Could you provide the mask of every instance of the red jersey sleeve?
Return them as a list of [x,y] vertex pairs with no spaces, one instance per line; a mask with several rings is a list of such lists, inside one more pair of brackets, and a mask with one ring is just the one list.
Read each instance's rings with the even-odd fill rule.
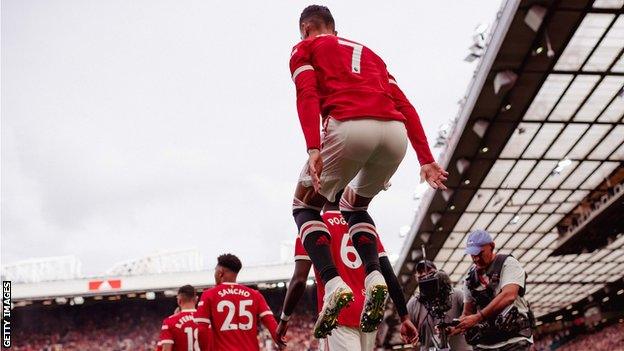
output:
[[320,105],[317,84],[316,74],[311,63],[308,45],[310,41],[303,41],[293,48],[290,60],[290,68],[291,76],[296,86],[297,108],[300,122],[304,135],[306,141],[307,149],[320,149],[321,145],[320,130]]
[[422,165],[431,163],[435,161],[431,153],[427,139],[418,114],[403,92],[402,92],[393,76],[389,74],[390,90],[397,110],[402,113],[406,120],[405,123],[409,139],[417,155],[420,164]]
[[276,331],[277,327],[277,323],[273,314],[266,301],[260,292],[256,292],[256,298],[258,306],[258,314],[259,318],[264,326],[268,329],[273,339],[273,340],[277,340],[277,336]]
[[209,293],[208,295],[209,290],[205,290],[203,293],[197,306],[197,310],[194,317],[196,323],[200,325],[206,325],[206,324],[210,325],[211,311],[210,313]]
[[167,322],[168,318],[163,321],[163,323],[161,327],[161,332],[159,338],[158,344],[160,345],[165,344],[174,344],[174,338],[169,325]]
[[378,237],[376,242],[377,244],[377,248],[378,256],[381,257],[387,256],[387,254],[383,245],[379,239]]
[[298,236],[296,239],[295,246],[295,250],[294,257],[295,261],[300,260],[305,260],[310,261],[310,259],[307,252],[304,247],[300,238]]

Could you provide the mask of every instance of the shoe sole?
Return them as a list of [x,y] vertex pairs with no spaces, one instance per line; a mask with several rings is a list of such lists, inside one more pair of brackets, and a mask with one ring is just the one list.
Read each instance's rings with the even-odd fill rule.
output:
[[352,291],[343,291],[338,293],[337,301],[334,308],[323,308],[314,326],[314,336],[318,339],[324,338],[331,333],[332,330],[337,327],[337,319],[340,311],[354,301],[354,296]]
[[388,293],[388,289],[386,285],[375,285],[371,289],[370,299],[365,300],[365,306],[361,316],[360,329],[364,332],[372,332],[376,330],[383,319],[385,310],[385,304]]

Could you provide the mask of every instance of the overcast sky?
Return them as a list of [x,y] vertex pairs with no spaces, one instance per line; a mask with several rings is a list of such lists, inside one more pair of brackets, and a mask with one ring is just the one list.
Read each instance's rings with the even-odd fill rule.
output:
[[[198,248],[210,267],[217,254],[227,251],[239,254],[245,265],[279,261],[281,241],[294,241],[297,231],[291,216],[291,201],[296,179],[307,156],[296,113],[295,90],[287,67],[291,49],[299,40],[298,17],[309,1],[260,1],[64,0],[2,0],[2,264],[35,257],[75,254],[83,263],[83,273],[101,273],[118,262],[165,250]],[[464,62],[475,26],[493,22],[501,0],[462,1],[328,1],[340,35],[365,44],[381,56],[419,112],[431,143],[435,140],[439,125],[454,117],[476,65]],[[417,204],[412,200],[420,169],[412,149],[392,180],[393,186],[375,199],[370,209],[388,251],[398,255],[403,241],[398,235],[400,228],[412,222]]]

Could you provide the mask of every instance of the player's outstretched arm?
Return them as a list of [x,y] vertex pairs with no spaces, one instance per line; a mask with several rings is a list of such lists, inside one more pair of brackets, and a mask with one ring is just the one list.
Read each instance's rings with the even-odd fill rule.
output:
[[418,114],[413,106],[399,87],[394,78],[390,74],[390,91],[398,111],[401,112],[406,119],[405,123],[409,139],[416,153],[421,165],[421,181],[427,181],[429,185],[435,189],[447,189],[443,182],[447,180],[448,173],[436,163],[431,153],[427,139]]
[[411,321],[409,317],[403,292],[396,276],[394,273],[392,266],[387,256],[383,256],[379,258],[382,273],[388,287],[390,296],[394,303],[401,320],[401,327],[400,332],[405,342],[414,343],[418,337],[418,333],[416,328]]
[[310,62],[309,55],[306,47],[303,45],[294,49],[290,61],[290,70],[292,79],[296,86],[297,102],[297,109],[300,122],[306,142],[307,150],[320,149],[321,145],[320,132],[320,108],[319,95],[317,89],[317,80],[314,68]]
[[312,264],[310,260],[299,259],[295,261],[295,268],[287,290],[282,309],[282,313],[277,330],[277,337],[284,342],[285,333],[286,335],[288,321],[305,290],[307,280]]

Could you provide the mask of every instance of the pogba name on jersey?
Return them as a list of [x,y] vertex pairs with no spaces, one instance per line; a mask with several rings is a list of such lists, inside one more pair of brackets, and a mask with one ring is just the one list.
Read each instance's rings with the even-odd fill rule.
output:
[[229,288],[224,288],[218,291],[218,295],[221,297],[224,297],[228,295],[239,295],[244,297],[248,297],[250,296],[250,292],[246,290],[234,287],[227,287]]

